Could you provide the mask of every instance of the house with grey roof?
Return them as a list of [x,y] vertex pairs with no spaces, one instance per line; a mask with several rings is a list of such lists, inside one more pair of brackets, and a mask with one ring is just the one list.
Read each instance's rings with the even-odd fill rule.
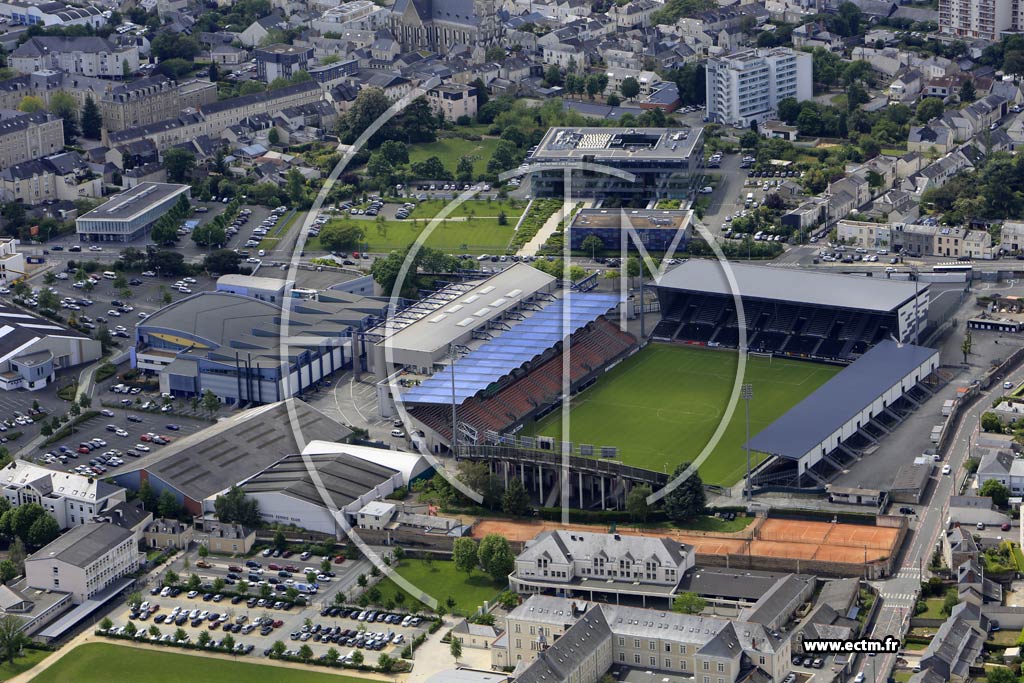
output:
[[954,526],[942,535],[942,554],[946,566],[952,568],[961,566],[964,562],[977,559],[979,554],[979,549],[969,529],[959,526]]
[[691,547],[667,537],[662,538],[604,533],[554,530],[544,532],[528,543],[522,553],[516,558],[515,569],[509,578],[510,589],[523,594],[548,593],[564,596],[576,595],[593,600],[616,600],[627,597],[646,605],[670,605],[682,576],[694,563],[694,554]]
[[921,671],[909,680],[914,683],[926,680],[925,673],[930,672],[948,683],[964,683],[972,678],[971,667],[980,666],[984,643],[988,636],[987,632],[972,623],[962,615],[948,618],[939,628],[920,659]]
[[31,73],[47,70],[54,70],[85,76],[107,78],[124,78],[125,63],[130,73],[137,73],[140,63],[138,47],[134,45],[117,45],[105,38],[97,36],[39,36],[30,38],[9,55],[9,66],[22,73]]

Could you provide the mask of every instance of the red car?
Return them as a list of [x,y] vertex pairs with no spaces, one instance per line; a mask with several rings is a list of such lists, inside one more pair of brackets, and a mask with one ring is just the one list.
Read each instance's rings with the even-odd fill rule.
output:
[[288,565],[284,567],[285,570],[291,572],[296,573],[300,570],[299,569],[293,565]]
[[1001,530],[1004,531],[1010,531],[1011,527],[1011,524],[1007,522],[1008,523],[1003,523],[1001,526]]
[[87,448],[83,446],[84,447],[80,447],[77,449],[77,453],[82,454],[89,454],[91,451]]
[[334,563],[336,564],[340,564],[344,562],[345,560],[344,556],[340,555],[338,555],[334,557]]
[[272,625],[276,628],[283,626],[283,621],[281,620],[275,620]]
[[147,434],[144,434],[140,436],[140,440],[144,442],[150,442],[152,441],[152,437]]
[[294,554],[291,550],[286,550],[282,553],[282,557],[286,558],[290,558]]
[[271,563],[267,565],[269,569],[274,571],[278,571],[282,569],[282,566],[279,565],[275,563]]
[[243,570],[243,568],[239,566],[235,565],[230,565],[227,569],[231,572],[241,573]]

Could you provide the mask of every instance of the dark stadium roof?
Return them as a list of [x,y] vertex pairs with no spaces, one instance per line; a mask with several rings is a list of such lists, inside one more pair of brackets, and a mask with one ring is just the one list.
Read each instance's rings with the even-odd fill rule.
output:
[[[751,450],[796,460],[805,456],[891,387],[938,352],[933,349],[885,340],[868,351],[751,439],[749,443]],[[755,386],[753,400],[757,401],[757,390]]]
[[[928,288],[928,284],[891,280],[881,277],[869,277],[820,272],[810,270],[730,263],[741,296],[805,304],[884,312],[892,311],[914,298],[916,286],[922,292]],[[656,284],[660,288],[711,293],[732,296],[732,292],[723,266],[717,260],[703,259],[691,259],[664,274]]]

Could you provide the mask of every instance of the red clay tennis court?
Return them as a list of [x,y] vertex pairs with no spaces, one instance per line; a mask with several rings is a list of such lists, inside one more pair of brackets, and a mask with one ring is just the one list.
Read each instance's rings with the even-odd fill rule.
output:
[[[755,540],[748,543],[741,532],[732,537],[728,535],[693,535],[681,530],[639,530],[631,528],[619,528],[618,533],[631,535],[668,536],[693,546],[697,553],[707,555],[748,554],[755,556],[852,563],[870,562],[888,558],[894,551],[900,530],[893,528],[823,522],[779,519],[764,519],[758,529]],[[563,529],[595,532],[608,531],[604,526],[575,524],[565,525],[549,521],[537,521],[483,520],[474,525],[473,536],[478,539],[491,533],[498,533],[513,542],[526,542],[545,530]]]

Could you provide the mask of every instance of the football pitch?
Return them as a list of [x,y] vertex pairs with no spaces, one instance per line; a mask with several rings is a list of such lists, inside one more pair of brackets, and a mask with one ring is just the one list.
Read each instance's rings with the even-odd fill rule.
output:
[[[727,407],[737,368],[738,352],[662,344],[651,344],[598,379],[596,383],[573,400],[570,416],[570,432],[566,440],[598,446],[617,446],[622,463],[671,473],[679,463],[693,461],[712,437]],[[779,358],[749,357],[743,382],[752,383],[754,395],[750,405],[750,429],[753,436],[841,370],[835,366]],[[744,407],[741,399],[720,442],[698,471],[705,483],[729,486],[742,479],[746,468]],[[524,429],[525,434],[562,438],[560,409]]]

